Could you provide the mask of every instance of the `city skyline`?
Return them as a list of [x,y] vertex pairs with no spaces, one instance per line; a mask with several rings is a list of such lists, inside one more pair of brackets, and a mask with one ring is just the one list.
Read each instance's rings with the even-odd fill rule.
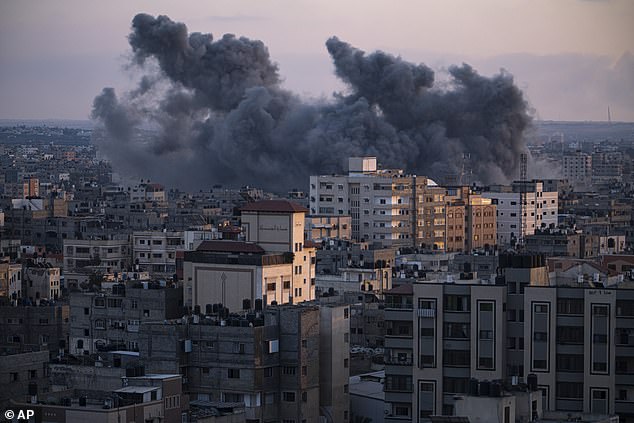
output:
[[482,1],[476,7],[457,1],[445,3],[403,3],[398,9],[385,2],[364,3],[363,8],[354,2],[339,4],[324,2],[314,5],[307,3],[272,2],[263,4],[248,2],[215,2],[211,5],[195,2],[180,6],[162,2],[142,2],[87,6],[80,2],[66,1],[48,5],[31,2],[4,2],[1,7],[0,44],[2,73],[0,84],[3,100],[0,104],[0,119],[88,119],[92,100],[104,85],[123,90],[133,85],[134,73],[123,69],[128,61],[126,39],[132,18],[136,13],[165,14],[186,24],[191,31],[211,32],[216,40],[226,33],[262,40],[279,69],[285,88],[306,97],[329,97],[333,91],[345,90],[345,86],[336,80],[324,43],[330,36],[335,35],[368,52],[381,50],[415,63],[423,62],[436,71],[440,80],[444,69],[453,64],[469,63],[483,75],[490,75],[504,68],[514,75],[516,83],[524,92],[536,118],[554,120],[608,120],[607,108],[611,107],[612,121],[634,121],[634,105],[631,94],[634,83],[633,31],[630,24],[634,15],[634,6],[628,1],[592,1],[572,0],[557,2],[517,2],[511,6],[499,1]]

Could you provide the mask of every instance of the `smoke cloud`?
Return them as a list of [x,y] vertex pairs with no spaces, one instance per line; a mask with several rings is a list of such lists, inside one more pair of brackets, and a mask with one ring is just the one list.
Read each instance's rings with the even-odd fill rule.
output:
[[[428,176],[441,182],[450,174],[461,172],[463,154],[469,155],[468,168],[474,174],[471,180],[485,183],[504,182],[516,177],[520,152],[525,151],[524,132],[531,123],[527,103],[508,73],[502,72],[490,78],[481,76],[468,65],[449,67],[449,84],[434,83],[434,71],[422,64],[413,64],[383,52],[367,54],[334,37],[327,40],[326,47],[333,60],[336,75],[349,86],[346,94],[334,94],[332,99],[307,102],[282,87],[277,67],[263,42],[227,34],[215,42],[211,34],[189,33],[185,25],[171,21],[168,17],[139,14],[133,20],[129,42],[132,49],[132,64],[145,73],[136,89],[117,97],[113,89],[107,87],[94,100],[92,116],[103,124],[105,135],[99,146],[120,173],[134,175],[144,175],[168,184],[190,188],[201,188],[220,183],[232,186],[251,184],[275,191],[307,186],[309,175],[344,172],[347,156],[375,155],[385,167],[404,167],[408,172]],[[138,131],[148,125],[152,131]]]

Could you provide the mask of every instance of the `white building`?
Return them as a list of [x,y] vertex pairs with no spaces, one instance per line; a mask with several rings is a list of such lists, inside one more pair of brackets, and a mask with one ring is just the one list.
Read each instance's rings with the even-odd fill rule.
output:
[[349,173],[345,175],[322,175],[310,177],[310,215],[351,215],[352,238],[358,241],[376,242],[387,246],[414,245],[416,241],[416,207],[417,189],[422,192],[428,183],[427,178],[408,175],[399,169],[378,169],[376,157],[351,157],[349,161]]
[[168,277],[172,275],[176,272],[176,250],[184,250],[184,236],[183,232],[143,231],[133,232],[133,264],[136,270],[141,270],[148,271],[155,276]]
[[503,247],[510,246],[522,241],[525,236],[534,234],[536,229],[553,226],[554,228],[558,223],[558,192],[544,191],[543,182],[532,179],[532,181],[515,181],[511,186],[495,187],[491,191],[482,193],[483,197],[492,199],[497,208],[497,244]]

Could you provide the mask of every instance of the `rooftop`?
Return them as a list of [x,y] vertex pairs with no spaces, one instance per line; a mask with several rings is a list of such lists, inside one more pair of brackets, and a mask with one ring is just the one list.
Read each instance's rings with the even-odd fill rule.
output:
[[264,200],[246,204],[241,210],[243,212],[260,212],[283,213],[309,213],[308,209],[296,203],[286,200]]
[[198,247],[196,251],[207,252],[236,253],[264,254],[265,250],[258,246],[257,244],[240,241],[218,240],[211,241],[203,241]]

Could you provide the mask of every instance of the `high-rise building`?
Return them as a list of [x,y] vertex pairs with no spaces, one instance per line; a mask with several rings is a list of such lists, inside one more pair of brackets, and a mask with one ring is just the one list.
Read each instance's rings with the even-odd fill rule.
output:
[[322,175],[310,177],[310,213],[316,215],[350,215],[352,219],[352,236],[354,240],[372,242],[386,246],[416,246],[426,242],[444,250],[444,204],[445,190],[426,177],[406,174],[402,169],[380,169],[377,165],[377,157],[350,157],[349,162],[349,171],[347,175]]
[[509,386],[531,382],[541,391],[543,411],[563,411],[601,415],[617,413],[624,422],[634,417],[634,410],[631,406],[634,392],[634,359],[631,353],[634,346],[634,289],[629,288],[627,283],[611,285],[601,280],[557,285],[555,280],[549,280],[548,270],[541,256],[500,256],[501,275],[489,280],[479,280],[476,275],[464,274],[461,279],[450,278],[401,286],[387,292],[385,314],[387,331],[385,341],[386,383],[384,392],[391,411],[386,421],[412,420],[422,421],[436,414],[454,415],[455,395],[469,393],[471,379],[484,380]]

